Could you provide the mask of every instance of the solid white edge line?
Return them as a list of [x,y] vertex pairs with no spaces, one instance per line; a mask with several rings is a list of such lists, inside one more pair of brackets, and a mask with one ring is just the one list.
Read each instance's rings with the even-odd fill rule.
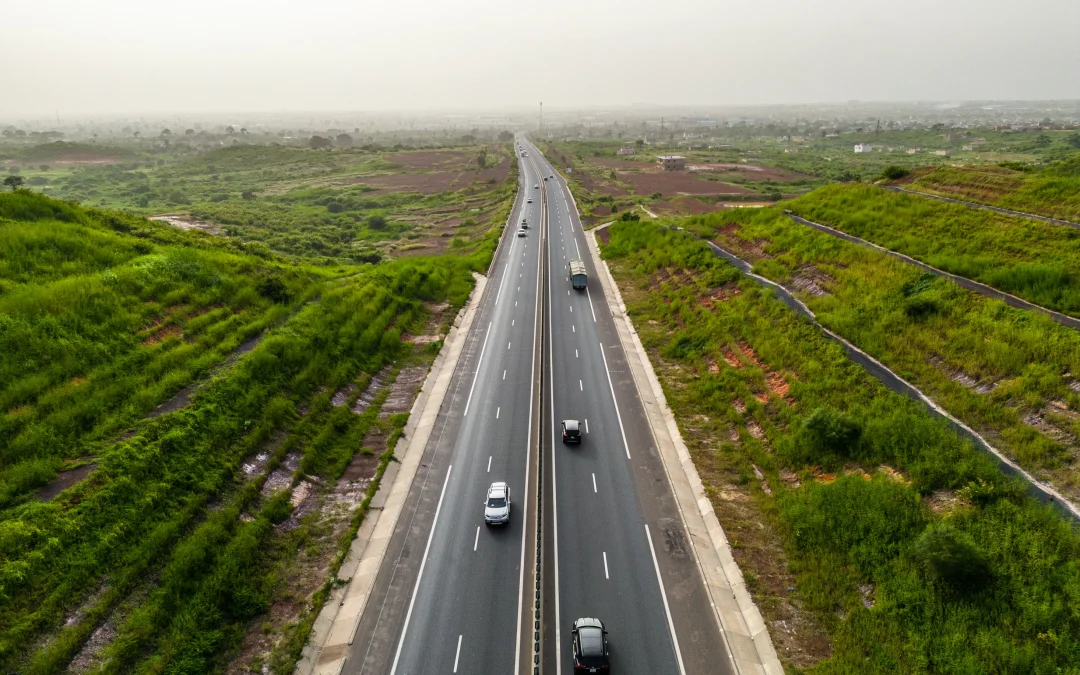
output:
[[685,675],[685,669],[680,650],[675,629],[670,611],[666,594],[659,568],[648,524],[645,524],[645,530],[661,594],[670,634],[676,654],[680,674]]
[[462,640],[462,636],[463,635],[459,634],[459,640],[458,640],[453,671],[453,673],[457,673],[458,669],[459,659]]
[[621,418],[621,414],[617,403],[608,365],[606,359],[606,354],[601,341],[600,347],[607,377],[611,391],[623,442],[628,460],[631,457],[628,446]]
[[[522,513],[528,513],[528,489],[530,472],[529,451],[529,446],[531,442],[532,414],[535,394],[536,368],[536,333],[541,329],[538,324],[540,300],[540,289],[539,278],[541,270],[542,248],[537,257],[537,286],[534,307],[534,320],[532,358],[530,385],[529,419],[526,446],[526,467],[522,509]],[[517,626],[515,640],[514,674],[520,673],[520,666],[524,583],[525,575],[525,556],[527,528],[523,526],[522,531],[517,620]],[[546,226],[545,219],[541,216],[541,225],[540,238],[544,241]],[[543,217],[546,204],[542,204],[541,213]],[[534,171],[538,169],[532,160]],[[545,188],[542,194],[547,193]]]
[[587,296],[589,301],[590,306],[590,310],[591,310],[594,323],[596,322],[596,318],[595,311],[591,298],[591,294],[589,291],[588,287],[586,287]]
[[468,411],[471,404],[471,400],[479,372],[481,368],[483,356],[486,349],[486,344],[491,331],[492,323],[489,321],[489,326],[485,334],[485,337],[473,381],[470,387],[470,390],[463,416],[467,416]]
[[422,579],[433,538],[435,532],[447,486],[451,475],[452,465],[449,465],[434,517],[422,560],[404,623],[390,674],[395,675],[403,646]]

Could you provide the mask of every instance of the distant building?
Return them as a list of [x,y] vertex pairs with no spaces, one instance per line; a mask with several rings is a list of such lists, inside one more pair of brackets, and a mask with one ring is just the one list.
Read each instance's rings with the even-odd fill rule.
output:
[[630,146],[620,148],[617,152],[617,155],[636,155],[636,148]]
[[854,152],[858,154],[859,153],[868,153],[873,151],[872,145],[868,144],[863,144],[862,143],[854,145]]
[[677,171],[685,169],[685,157],[671,155],[669,156],[659,156],[657,159],[657,163],[658,167],[665,171]]
[[934,150],[929,154],[946,157],[950,156],[950,150]]

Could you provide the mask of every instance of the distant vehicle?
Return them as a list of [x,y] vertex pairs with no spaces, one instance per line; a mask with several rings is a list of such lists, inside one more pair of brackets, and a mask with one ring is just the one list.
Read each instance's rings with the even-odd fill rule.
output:
[[532,198],[528,198],[526,202],[530,204],[534,202],[533,201]]
[[553,180],[554,177],[553,173],[552,175],[551,173],[550,178],[552,178]]
[[526,237],[527,233],[526,229],[522,228],[517,231],[517,236],[520,237]]
[[571,420],[563,420],[561,424],[562,428],[562,441],[565,443],[581,443],[581,434],[579,422],[578,420]]
[[509,488],[505,482],[494,482],[488,489],[484,515],[485,523],[489,525],[500,524],[505,524],[509,522],[511,501]]
[[583,261],[577,260],[569,260],[569,270],[571,282],[574,289],[579,290],[586,288],[587,282],[587,272]]
[[572,646],[575,672],[602,673],[610,673],[609,654],[609,648],[606,630],[603,623],[598,619],[592,618],[580,618],[573,622],[572,635]]
[[539,189],[539,185],[538,184],[534,184],[534,189]]
[[543,179],[544,181],[548,181],[548,177],[544,177]]

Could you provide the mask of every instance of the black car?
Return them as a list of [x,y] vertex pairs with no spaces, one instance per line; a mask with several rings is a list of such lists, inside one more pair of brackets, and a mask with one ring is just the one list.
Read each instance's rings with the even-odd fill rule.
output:
[[573,623],[572,636],[572,646],[575,672],[600,673],[610,673],[607,633],[603,623],[599,619],[591,618],[580,618]]
[[579,422],[578,420],[568,420],[562,420],[562,439],[564,443],[581,443],[581,432]]

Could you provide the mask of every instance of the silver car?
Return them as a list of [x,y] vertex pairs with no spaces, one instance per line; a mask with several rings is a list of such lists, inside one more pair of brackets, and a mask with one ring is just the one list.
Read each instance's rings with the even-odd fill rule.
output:
[[510,518],[511,501],[509,488],[505,482],[495,482],[489,487],[485,504],[484,518],[486,524],[491,525],[508,523]]

